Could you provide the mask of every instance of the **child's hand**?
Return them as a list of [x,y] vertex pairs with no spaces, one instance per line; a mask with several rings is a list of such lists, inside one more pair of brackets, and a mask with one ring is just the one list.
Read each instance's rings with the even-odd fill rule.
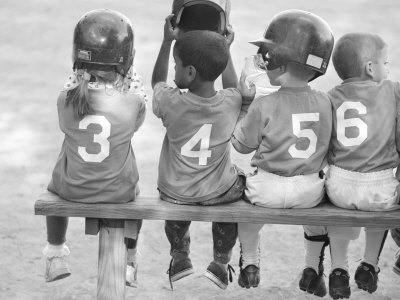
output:
[[174,15],[172,13],[165,18],[164,31],[164,40],[167,41],[172,41],[178,37],[179,33],[179,29],[177,28],[174,29],[171,21]]
[[234,33],[232,26],[230,24],[228,25],[227,26],[226,39],[229,47],[230,47],[234,40],[235,32]]
[[249,87],[245,81],[246,77],[245,74],[246,73],[242,71],[238,86],[238,88],[242,96],[243,102],[247,101],[251,102],[254,98],[256,93],[256,87],[254,83],[253,82],[249,82]]

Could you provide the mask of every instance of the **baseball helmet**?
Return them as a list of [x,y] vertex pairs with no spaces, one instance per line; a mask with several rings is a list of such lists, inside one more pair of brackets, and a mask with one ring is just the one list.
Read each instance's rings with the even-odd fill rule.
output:
[[117,66],[118,72],[125,76],[132,65],[133,61],[134,41],[134,35],[132,25],[128,18],[119,12],[107,9],[97,9],[86,13],[81,17],[76,26],[74,31],[73,44],[73,58],[74,70],[79,63],[84,63],[106,65],[112,65]]
[[230,11],[230,0],[173,0],[172,11],[174,15],[172,22],[173,27],[177,27],[185,31],[196,30],[208,30],[224,34],[226,33]]
[[273,17],[264,34],[263,38],[250,42],[259,47],[259,52],[268,63],[267,69],[275,69],[289,62],[303,65],[317,72],[315,76],[310,81],[325,73],[328,66],[334,43],[334,39],[329,25],[320,17],[312,13],[300,10],[293,9],[284,11]]

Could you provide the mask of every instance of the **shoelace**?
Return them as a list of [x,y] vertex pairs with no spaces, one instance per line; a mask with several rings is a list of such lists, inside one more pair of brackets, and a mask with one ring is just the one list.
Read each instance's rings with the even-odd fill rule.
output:
[[169,267],[166,273],[168,274],[170,286],[171,288],[172,291],[173,289],[173,284],[171,278],[171,271],[172,267],[173,259],[171,259]]
[[234,273],[236,277],[236,274],[234,269],[229,263],[227,267],[227,268],[229,276],[229,281],[232,282],[233,282],[233,278],[232,273],[233,271],[233,275]]

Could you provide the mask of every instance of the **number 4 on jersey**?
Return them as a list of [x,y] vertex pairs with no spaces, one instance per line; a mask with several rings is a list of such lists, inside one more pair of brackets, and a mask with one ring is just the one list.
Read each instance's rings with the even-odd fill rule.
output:
[[[183,145],[181,149],[181,153],[183,156],[197,158],[199,159],[199,165],[207,165],[207,158],[211,157],[211,150],[209,150],[210,138],[211,134],[212,124],[204,124],[188,142]],[[200,150],[193,150],[193,149],[200,141]]]

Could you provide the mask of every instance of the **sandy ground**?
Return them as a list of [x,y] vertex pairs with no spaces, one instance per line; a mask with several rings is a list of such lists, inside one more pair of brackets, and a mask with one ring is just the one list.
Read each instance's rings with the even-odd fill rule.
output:
[[[150,78],[161,40],[164,17],[170,12],[171,1],[161,0],[151,1],[67,1],[35,0],[20,2],[2,0],[0,6],[0,63],[2,67],[0,97],[1,101],[0,118],[0,196],[0,299],[92,299],[96,298],[98,237],[84,235],[83,219],[71,218],[67,239],[71,252],[72,277],[49,284],[44,283],[44,261],[40,253],[46,241],[45,217],[33,215],[34,201],[47,186],[62,140],[58,126],[55,99],[71,69],[72,34],[75,23],[86,11],[97,8],[112,8],[125,13],[132,21],[136,30],[136,68],[141,73],[151,97]],[[219,289],[201,276],[212,257],[211,224],[198,222],[192,225],[192,259],[197,273],[176,283],[174,292],[169,289],[166,272],[169,262],[169,250],[162,221],[146,221],[143,227],[140,243],[139,289],[127,288],[127,299],[315,299],[298,290],[298,282],[303,263],[303,235],[301,226],[265,225],[262,237],[262,263],[260,288],[245,290],[238,286],[236,277],[225,292]],[[255,53],[255,48],[246,42],[261,36],[271,17],[284,9],[297,8],[311,11],[318,14],[328,21],[336,38],[349,31],[370,31],[380,34],[389,44],[392,58],[391,79],[400,79],[399,44],[397,37],[400,27],[396,20],[400,12],[400,6],[396,0],[377,1],[357,0],[320,1],[316,0],[247,1],[232,0],[231,22],[236,32],[236,38],[232,48],[232,55],[238,73],[243,66],[244,57]],[[135,137],[133,142],[139,166],[141,189],[144,195],[156,194],[157,163],[164,131],[159,121],[153,116],[149,104],[149,112],[144,125]],[[352,299],[400,299],[400,278],[391,271],[394,254],[398,249],[389,237],[381,257],[381,271],[378,291],[371,295],[357,289],[352,280]],[[351,244],[350,269],[353,274],[362,256],[364,242],[363,237]],[[312,86],[325,91],[339,82],[331,65],[327,74],[314,82]],[[249,158],[233,153],[234,161],[247,170]],[[238,273],[239,249],[237,245],[231,261]],[[325,263],[328,275],[331,263],[328,258]]]

